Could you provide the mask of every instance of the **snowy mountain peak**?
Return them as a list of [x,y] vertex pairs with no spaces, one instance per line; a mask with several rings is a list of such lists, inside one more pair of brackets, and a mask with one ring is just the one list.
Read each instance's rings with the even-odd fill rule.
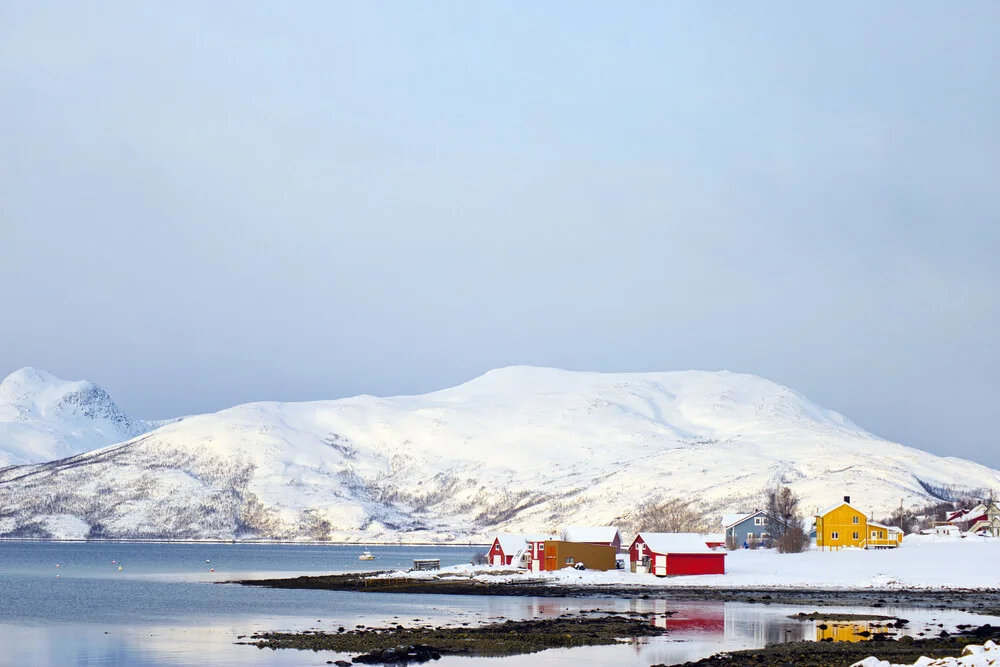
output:
[[90,381],[66,381],[42,369],[27,367],[12,372],[0,384],[0,466],[38,462],[61,458],[129,439],[153,429],[157,424],[134,419],[120,409],[104,389]]
[[[785,386],[755,376],[726,372],[587,373],[521,366],[496,369],[459,386],[419,396],[359,397],[303,403],[258,402],[185,419],[114,447],[55,462],[0,471],[0,536],[229,538],[236,537],[331,540],[401,539],[449,541],[487,538],[495,532],[557,534],[562,525],[623,525],[645,499],[684,496],[715,517],[760,506],[762,490],[777,479],[793,488],[807,513],[847,495],[856,496],[870,512],[882,513],[935,498],[1000,485],[1000,472],[970,462],[943,458],[880,439]],[[100,433],[103,445],[119,442],[108,435],[122,424],[113,420],[110,398],[81,384],[52,402],[36,398],[49,390],[34,392],[28,404],[71,407],[72,419],[32,419],[33,433]],[[0,422],[0,445],[6,428],[29,425]],[[63,529],[69,520],[81,532],[70,534]]]

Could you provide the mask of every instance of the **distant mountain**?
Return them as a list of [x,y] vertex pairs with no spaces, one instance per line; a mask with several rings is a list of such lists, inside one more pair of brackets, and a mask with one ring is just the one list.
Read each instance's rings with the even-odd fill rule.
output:
[[943,458],[877,438],[836,413],[820,407],[790,389],[752,375],[701,371],[628,374],[577,373],[545,368],[517,367],[495,370],[458,387],[420,396],[387,398],[365,397],[303,403],[255,403],[182,420],[118,444],[55,462],[0,470],[0,536],[227,538],[449,541],[482,538],[497,530],[552,533],[562,526],[619,522],[652,495],[683,496],[700,501],[715,514],[751,508],[765,484],[781,479],[800,495],[807,512],[850,494],[855,505],[879,514],[956,491],[1000,486],[1000,472],[961,459]]
[[104,389],[87,381],[64,381],[45,371],[33,368],[24,368],[10,374],[0,384],[0,467],[48,461],[70,456],[129,439],[158,427],[166,422],[147,422],[133,418],[121,411]]

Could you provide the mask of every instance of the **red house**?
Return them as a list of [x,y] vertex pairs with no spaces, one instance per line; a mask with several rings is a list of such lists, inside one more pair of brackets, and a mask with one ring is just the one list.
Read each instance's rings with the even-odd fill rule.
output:
[[529,543],[540,541],[544,544],[545,537],[533,535],[509,534],[499,534],[495,539],[488,553],[488,561],[490,565],[499,566],[511,566],[518,567],[530,565],[530,563],[521,563],[528,558],[529,551]]
[[725,574],[725,553],[712,551],[706,544],[704,537],[696,533],[639,533],[628,549],[632,572],[649,573],[659,576],[695,575],[702,574]]

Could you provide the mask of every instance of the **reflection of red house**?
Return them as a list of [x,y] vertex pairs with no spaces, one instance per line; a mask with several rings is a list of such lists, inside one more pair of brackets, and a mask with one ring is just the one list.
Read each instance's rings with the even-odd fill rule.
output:
[[712,551],[706,544],[704,538],[696,533],[639,533],[628,550],[632,572],[648,572],[658,576],[694,575],[705,574],[725,574],[725,553]]
[[724,603],[718,603],[711,606],[684,607],[671,614],[654,614],[652,621],[653,625],[677,632],[691,632],[724,633],[725,629],[725,622]]

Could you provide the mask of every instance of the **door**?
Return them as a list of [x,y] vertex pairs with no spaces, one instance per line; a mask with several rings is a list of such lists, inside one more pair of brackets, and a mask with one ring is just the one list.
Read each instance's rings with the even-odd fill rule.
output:
[[503,565],[503,559],[502,555],[498,554],[494,554],[493,556],[492,565],[496,566],[500,566]]
[[667,570],[666,555],[656,554],[653,561],[653,574],[657,576],[666,576]]

